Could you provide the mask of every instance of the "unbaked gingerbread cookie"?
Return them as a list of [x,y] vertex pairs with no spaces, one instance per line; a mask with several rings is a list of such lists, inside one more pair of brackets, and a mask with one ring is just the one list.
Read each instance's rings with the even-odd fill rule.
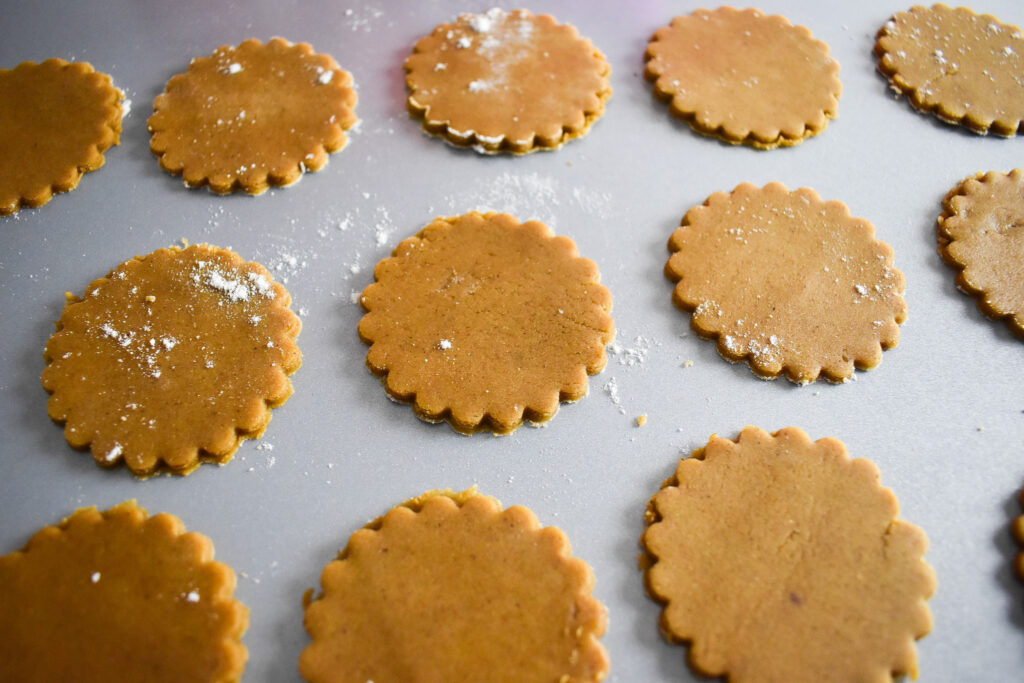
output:
[[887,77],[895,90],[905,95],[916,109],[981,134],[991,133],[1008,137],[1019,134],[1024,113],[1024,34],[1015,26],[1003,24],[993,16],[976,14],[966,7],[951,8],[941,3],[931,7],[915,6],[908,11],[897,13],[879,30],[874,50],[880,72]]
[[96,72],[89,63],[49,59],[41,63],[25,62],[10,70],[0,68],[0,212],[0,216],[14,213],[22,206],[37,207],[47,203],[55,192],[66,192],[75,188],[84,173],[98,169],[104,162],[104,151],[120,142],[123,93],[113,86],[108,75]]
[[186,533],[180,520],[168,514],[149,515],[131,500],[101,513],[94,508],[79,510],[59,524],[40,529],[23,548],[0,558],[0,681],[103,683],[118,681],[235,683],[240,680],[247,656],[240,639],[248,624],[248,609],[233,597],[236,579],[231,567],[215,561],[211,540],[195,532]]
[[152,135],[150,147],[164,171],[182,176],[187,187],[207,186],[214,192],[224,194],[240,189],[250,194],[260,194],[271,186],[286,186],[298,181],[303,173],[316,171],[328,162],[328,154],[341,150],[347,142],[345,132],[357,122],[354,110],[357,98],[350,74],[339,67],[331,55],[314,53],[309,43],[294,44],[276,37],[265,44],[253,39],[216,49],[211,56],[193,59],[185,73],[173,76],[154,102],[154,112],[147,122]]
[[589,40],[579,36],[574,26],[558,23],[549,15],[534,15],[523,9],[507,12],[496,8],[482,14],[462,14],[455,22],[438,25],[429,35],[419,40],[405,63],[409,113],[421,121],[425,130],[458,146],[471,146],[484,153],[508,152],[520,155],[534,150],[558,148],[568,140],[584,135],[603,112],[605,102],[611,95],[609,64]]
[[670,24],[656,31],[647,47],[645,77],[654,83],[654,96],[669,103],[671,114],[687,122],[698,132],[735,144],[743,144],[763,149],[795,145],[824,130],[830,118],[835,118],[842,87],[838,77],[839,64],[829,56],[828,45],[813,38],[808,28],[793,25],[784,17],[777,15],[766,16],[757,9],[738,10],[728,6],[712,10],[698,9],[691,14],[675,17]]
[[367,312],[358,325],[361,339],[370,346],[365,362],[371,371],[382,378],[389,396],[402,402],[412,402],[416,415],[429,422],[447,420],[456,431],[468,434],[482,429],[501,434],[513,431],[525,420],[539,424],[554,416],[560,401],[575,401],[588,393],[588,375],[600,372],[606,363],[605,346],[613,340],[612,300],[593,261],[579,257],[575,244],[565,236],[556,237],[542,222],[521,223],[510,215],[474,212],[456,217],[435,219],[415,236],[403,241],[375,269],[375,282],[365,289],[360,301]]
[[384,517],[355,532],[337,559],[326,566],[321,577],[323,592],[313,600],[306,596],[305,627],[312,640],[298,660],[301,675],[311,683],[437,681],[556,681],[585,683],[602,680],[608,671],[608,656],[598,639],[605,632],[605,608],[591,595],[595,579],[583,560],[573,558],[566,534],[553,527],[541,527],[533,513],[520,505],[503,510],[496,500],[471,491],[460,494],[432,492],[392,509]]
[[939,251],[945,261],[957,271],[957,284],[962,291],[975,297],[982,312],[992,319],[1005,319],[1018,336],[1024,337],[1024,170],[1016,169],[1008,173],[990,172],[967,178],[949,192],[943,201],[943,210],[938,220]]
[[883,681],[905,674],[917,677],[915,640],[929,633],[932,621],[927,601],[936,588],[934,573],[923,558],[928,540],[919,528],[898,518],[898,502],[891,491],[881,486],[878,468],[866,459],[850,459],[843,444],[832,438],[813,442],[800,429],[788,428],[772,434],[747,426],[735,441],[714,437],[691,458],[681,460],[675,474],[652,499],[642,543],[651,560],[644,578],[650,595],[663,605],[660,627],[668,641],[690,643],[689,662],[701,675],[724,676],[730,681]]
[[111,467],[122,461],[136,476],[145,477],[160,469],[185,475],[204,461],[227,462],[243,439],[260,436],[270,419],[270,408],[281,405],[293,391],[288,377],[302,362],[295,340],[302,324],[289,308],[290,296],[259,263],[246,262],[229,250],[202,244],[182,249],[169,247],[122,263],[105,277],[92,282],[81,299],[70,295],[54,334],[46,344],[42,384],[49,393],[48,414],[63,427],[69,445],[90,450],[97,465]]
[[814,382],[820,375],[837,382],[850,379],[856,369],[867,369],[880,364],[883,350],[895,346],[899,338],[898,325],[906,319],[903,275],[893,267],[893,250],[874,238],[874,227],[866,220],[852,217],[846,205],[836,201],[825,202],[809,187],[791,191],[779,182],[760,188],[745,182],[730,193],[713,193],[702,205],[689,210],[667,244],[672,254],[665,267],[666,276],[675,283],[673,302],[681,309],[692,312],[691,326],[703,337],[717,340],[719,354],[734,362],[746,361],[757,375],[770,380],[783,373],[795,383]]

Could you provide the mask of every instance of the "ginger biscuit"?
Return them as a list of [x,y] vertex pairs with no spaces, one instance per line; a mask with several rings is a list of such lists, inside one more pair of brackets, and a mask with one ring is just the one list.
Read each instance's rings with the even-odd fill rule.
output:
[[582,136],[603,113],[605,101],[611,96],[609,64],[589,40],[579,36],[574,26],[558,23],[549,15],[534,15],[523,9],[507,12],[496,8],[482,14],[462,14],[455,22],[442,24],[417,42],[405,64],[409,111],[429,134],[441,136],[455,146],[472,147],[483,153],[507,152],[521,155],[540,149],[556,149],[571,139]]
[[878,61],[878,69],[890,82],[894,90],[906,96],[913,107],[924,113],[930,113],[948,123],[960,125],[976,133],[1012,137],[1019,133],[1024,112],[1024,34],[1015,26],[1003,24],[993,16],[976,14],[966,7],[951,8],[941,3],[931,7],[915,6],[908,11],[896,13],[878,32],[874,51]]
[[837,383],[852,378],[855,369],[869,369],[881,362],[882,351],[898,344],[898,325],[906,319],[903,275],[893,267],[893,249],[874,238],[874,227],[866,220],[852,217],[846,205],[836,201],[825,202],[809,187],[791,191],[779,182],[759,188],[744,182],[731,193],[713,193],[702,205],[689,210],[667,244],[672,254],[665,267],[665,275],[674,282],[673,303],[682,310],[692,312],[691,326],[704,338],[716,339],[719,353],[732,362],[746,361],[756,375],[770,380],[783,373],[795,383],[813,382],[821,375]]
[[956,284],[964,292],[976,298],[980,310],[992,319],[1005,319],[1015,334],[1024,338],[1024,220],[1024,170],[1016,169],[1008,173],[990,171],[964,180],[949,192],[943,201],[943,209],[938,220],[939,252],[946,263],[957,270]]
[[89,63],[49,59],[41,63],[25,62],[10,70],[0,68],[0,164],[0,216],[14,213],[22,206],[37,207],[47,203],[55,192],[67,192],[75,188],[84,173],[98,169],[104,162],[104,151],[120,142],[123,93],[113,86],[108,75],[96,72]]
[[681,460],[674,475],[650,501],[642,543],[650,557],[644,580],[650,596],[663,605],[660,627],[669,642],[688,642],[690,665],[702,675],[727,677],[729,681],[877,681],[918,673],[915,640],[930,632],[932,621],[927,601],[937,587],[933,570],[923,559],[928,540],[921,529],[898,518],[898,502],[891,491],[881,486],[877,466],[865,459],[851,460],[843,443],[830,438],[812,442],[804,431],[791,427],[772,434],[747,426],[735,441],[714,437],[690,458]]
[[688,15],[675,17],[669,25],[656,30],[647,47],[645,77],[652,82],[655,98],[669,103],[671,113],[702,134],[713,136],[732,144],[742,144],[761,149],[795,145],[824,130],[830,118],[835,118],[842,89],[838,63],[830,57],[827,44],[814,39],[807,28],[793,25],[784,17],[777,15],[766,16],[757,9],[737,10],[729,6],[711,10],[699,9]]
[[182,521],[168,514],[149,515],[131,500],[101,513],[94,508],[81,509],[57,525],[40,529],[22,549],[0,557],[0,661],[0,681],[103,683],[116,680],[178,683],[182,681],[239,682],[248,655],[240,640],[248,624],[248,609],[233,597],[236,576],[229,566],[215,561],[211,540],[195,532],[185,532]]
[[313,600],[307,592],[304,624],[312,641],[302,653],[298,665],[303,678],[314,683],[345,682],[464,681],[540,681],[586,682],[602,680],[608,671],[608,655],[598,640],[606,626],[605,608],[591,595],[595,581],[588,565],[573,556],[566,534],[553,527],[541,527],[533,513],[520,505],[503,510],[497,500],[470,492],[432,492],[390,510],[386,515],[354,533],[337,559],[326,566],[321,577],[322,593]]
[[159,469],[185,475],[204,461],[227,462],[243,440],[260,436],[270,419],[270,408],[281,405],[293,391],[288,376],[299,367],[302,358],[295,341],[302,323],[289,308],[290,296],[260,264],[244,262],[236,253],[205,244],[162,250],[121,263],[105,277],[92,282],[81,299],[70,295],[54,334],[46,344],[42,384],[49,393],[48,414],[64,427],[64,434],[71,447],[90,450],[97,465],[110,468],[122,461],[137,476],[146,477]]
[[554,416],[560,401],[576,401],[588,393],[588,375],[600,372],[606,364],[605,345],[613,341],[612,300],[593,261],[579,257],[575,244],[565,236],[556,237],[542,222],[521,222],[506,214],[474,212],[456,217],[435,219],[415,236],[403,241],[374,269],[375,283],[365,288],[360,301],[366,313],[358,327],[360,338],[371,347],[365,360],[369,369],[383,380],[388,395],[399,401],[412,403],[416,415],[427,422],[447,420],[454,430],[467,434],[485,429],[497,434],[512,432],[525,420],[539,424]]
[[350,74],[339,67],[331,55],[314,53],[309,43],[294,44],[277,37],[264,44],[252,38],[236,46],[222,46],[209,56],[193,59],[185,73],[173,76],[154,102],[154,112],[148,120],[151,150],[165,171],[182,176],[187,187],[208,186],[213,192],[224,194],[239,190],[255,195],[263,193],[270,186],[287,186],[299,180],[304,172],[316,171],[328,162],[328,154],[341,150],[347,142],[345,132],[357,122],[354,110],[357,98]]

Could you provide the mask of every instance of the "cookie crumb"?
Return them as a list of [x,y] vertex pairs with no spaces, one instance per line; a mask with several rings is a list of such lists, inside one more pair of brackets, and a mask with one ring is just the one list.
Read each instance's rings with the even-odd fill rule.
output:
[[636,427],[640,427],[644,426],[647,422],[647,414],[642,414],[637,416],[635,420],[636,424]]

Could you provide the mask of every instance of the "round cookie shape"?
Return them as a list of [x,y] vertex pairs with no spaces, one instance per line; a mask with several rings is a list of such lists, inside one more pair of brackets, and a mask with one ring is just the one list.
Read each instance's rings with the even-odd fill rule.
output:
[[462,14],[455,22],[442,24],[417,42],[405,64],[409,111],[429,134],[439,135],[452,144],[486,153],[507,152],[517,154],[561,147],[568,140],[582,136],[603,113],[605,101],[611,96],[609,64],[589,40],[579,36],[574,26],[558,23],[549,14],[535,15],[524,9],[507,12],[496,8],[482,14]]
[[651,500],[642,544],[649,555],[645,581],[650,596],[662,604],[661,628],[667,640],[690,642],[689,663],[702,675],[727,677],[729,681],[879,681],[917,672],[915,640],[931,631],[931,615],[926,602],[935,590],[935,574],[923,558],[928,540],[919,528],[898,518],[898,504],[891,490],[881,487],[878,469],[867,459],[850,459],[843,444],[832,438],[813,442],[800,429],[788,428],[772,434],[747,426],[735,441],[714,437],[691,458],[681,460],[675,474]]
[[47,203],[55,192],[67,192],[75,188],[84,173],[98,169],[104,162],[104,151],[120,142],[123,93],[113,86],[108,75],[96,72],[89,63],[49,59],[41,63],[23,62],[13,69],[0,69],[0,175],[0,216],[14,213],[22,206],[37,207]]
[[713,10],[699,9],[689,15],[676,16],[670,24],[657,30],[647,45],[645,77],[653,83],[654,97],[669,103],[671,114],[689,123],[697,132],[734,144],[742,144],[761,149],[795,145],[824,130],[830,118],[835,118],[842,86],[838,77],[839,64],[829,56],[828,45],[813,38],[808,28],[793,25],[784,17],[777,15],[766,16],[756,9],[739,10],[725,6]]
[[1009,173],[990,172],[967,178],[951,190],[943,200],[943,209],[938,221],[939,251],[945,262],[957,270],[957,285],[964,292],[975,297],[981,311],[992,319],[1005,319],[1016,336],[1024,337],[1024,224],[1024,169],[1015,169]]
[[102,513],[93,508],[79,510],[59,524],[40,529],[21,550],[0,557],[0,672],[0,679],[7,681],[102,683],[116,680],[178,683],[182,681],[239,682],[248,655],[240,640],[248,624],[248,609],[233,597],[236,579],[231,567],[215,561],[211,540],[195,532],[186,533],[180,520],[168,514],[149,515],[130,500]]
[[931,7],[915,6],[905,12],[896,13],[878,32],[874,51],[878,61],[878,69],[890,82],[894,90],[906,96],[913,107],[924,113],[930,113],[948,123],[957,124],[976,133],[1011,137],[1019,134],[1024,116],[1024,34],[1015,26],[1003,24],[993,16],[976,14],[966,7],[951,8],[941,3]]
[[91,283],[82,298],[70,297],[43,354],[48,364],[42,374],[42,385],[49,393],[48,414],[64,427],[65,439],[76,449],[90,448],[96,464],[109,468],[122,461],[136,476],[145,477],[159,470],[186,475],[203,461],[227,462],[243,439],[259,437],[270,419],[269,409],[283,404],[293,391],[288,377],[302,362],[295,340],[302,324],[289,308],[290,296],[259,263],[247,263],[229,250],[202,244],[182,249],[169,247],[122,263],[107,276]]
[[240,190],[257,196],[272,186],[287,186],[299,180],[304,172],[316,171],[328,162],[328,154],[341,150],[347,142],[345,132],[358,122],[354,112],[357,97],[350,74],[339,67],[331,55],[314,53],[309,43],[294,44],[276,37],[265,44],[252,38],[236,46],[221,46],[208,57],[194,58],[185,73],[174,75],[154,102],[154,112],[148,120],[151,150],[165,171],[183,177],[186,187],[208,186],[214,193],[225,194]]
[[470,492],[459,494],[432,492],[390,510],[384,517],[353,534],[337,559],[326,566],[321,577],[323,593],[311,602],[307,593],[304,624],[313,642],[300,655],[299,672],[310,683],[356,682],[395,683],[405,681],[601,681],[608,671],[608,656],[598,639],[606,630],[605,608],[591,595],[595,579],[584,561],[572,557],[570,543],[563,532],[553,527],[541,528],[534,514],[520,505],[503,510],[495,499]]
[[898,325],[906,319],[903,275],[893,267],[893,250],[874,238],[874,227],[867,220],[852,217],[846,205],[836,201],[825,202],[809,187],[791,191],[779,182],[760,188],[744,182],[731,193],[713,193],[702,205],[689,210],[667,244],[672,254],[665,267],[665,275],[674,282],[673,303],[682,310],[692,312],[691,326],[703,337],[716,340],[719,353],[732,362],[746,361],[756,375],[771,380],[783,373],[795,383],[809,383],[822,376],[837,383],[849,379],[856,369],[869,369],[881,362],[882,351],[898,344]]
[[359,335],[370,347],[366,359],[368,369],[382,378],[389,397],[411,403],[417,416],[428,422],[447,420],[454,430],[466,434],[487,429],[497,434],[512,432],[525,419],[539,424],[553,417],[561,401],[576,401],[588,393],[588,374],[600,373],[606,362],[605,347],[614,337],[611,294],[601,284],[596,264],[579,256],[575,244],[565,236],[556,237],[542,222],[521,222],[506,214],[474,212],[456,217],[435,219],[415,236],[403,241],[375,269],[375,282],[365,289],[360,300],[366,314],[359,323]]

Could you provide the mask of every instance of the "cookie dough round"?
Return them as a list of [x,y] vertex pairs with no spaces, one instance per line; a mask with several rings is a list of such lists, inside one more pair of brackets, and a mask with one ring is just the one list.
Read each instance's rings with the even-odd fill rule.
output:
[[647,47],[645,77],[654,83],[654,96],[669,103],[671,113],[699,132],[735,144],[743,144],[762,149],[795,145],[824,130],[830,118],[835,118],[842,87],[838,77],[839,69],[826,44],[813,38],[808,28],[792,25],[784,16],[766,16],[756,9],[738,10],[727,6],[712,10],[698,9],[691,14],[675,17],[670,24],[656,31]]
[[463,14],[453,23],[442,24],[417,42],[405,64],[409,111],[429,134],[438,135],[457,146],[472,147],[483,153],[508,152],[518,154],[559,147],[567,141],[585,134],[602,113],[612,91],[609,82],[610,67],[602,54],[570,24],[559,24],[549,15],[534,15],[523,9],[507,12],[496,8],[482,14]]
[[23,548],[0,558],[0,680],[42,683],[133,681],[178,683],[182,681],[239,682],[248,655],[240,640],[248,624],[248,609],[233,597],[236,577],[230,567],[214,561],[211,540],[195,532],[185,533],[182,521],[166,513],[150,517],[131,500],[101,513],[94,508],[79,510],[59,524],[40,529]]
[[906,319],[903,275],[893,267],[893,249],[874,238],[874,227],[866,220],[852,217],[846,205],[836,201],[824,201],[808,187],[790,191],[779,182],[759,188],[744,182],[731,193],[714,193],[703,204],[688,211],[667,245],[672,254],[665,267],[666,276],[676,284],[672,297],[676,306],[692,313],[691,325],[703,337],[717,340],[718,353],[732,362],[747,361],[756,375],[770,380],[783,373],[795,383],[813,382],[821,375],[835,383],[849,379],[856,369],[867,369],[880,364],[883,350],[895,346],[899,338],[898,325]]
[[975,297],[982,312],[992,319],[1005,319],[1014,333],[1024,339],[1024,170],[1016,169],[1008,173],[990,171],[964,180],[949,192],[943,201],[943,209],[938,221],[939,251],[946,263],[957,270],[957,284],[962,291]]
[[37,207],[47,203],[55,192],[66,192],[75,188],[84,173],[98,169],[104,162],[104,151],[120,142],[123,93],[113,86],[108,75],[96,72],[89,63],[49,59],[41,63],[25,62],[10,70],[0,68],[0,212],[0,216],[14,213],[22,206]]
[[588,375],[600,372],[606,363],[605,346],[613,340],[612,300],[593,261],[579,257],[575,244],[565,236],[555,237],[545,224],[535,221],[521,222],[506,214],[472,212],[458,217],[436,219],[416,235],[401,242],[391,256],[375,266],[375,283],[365,289],[360,301],[366,313],[359,323],[359,335],[370,347],[365,363],[374,374],[382,377],[388,394],[397,401],[412,402],[416,415],[430,423],[446,419],[455,430],[466,434],[485,429],[500,435],[515,430],[524,419],[538,424],[554,416],[560,401],[576,401],[588,393]]
[[243,439],[259,437],[270,419],[270,408],[281,405],[293,391],[288,377],[302,362],[295,340],[302,324],[289,308],[290,296],[259,263],[247,263],[229,250],[202,244],[182,249],[169,247],[122,263],[107,276],[91,283],[82,298],[69,297],[55,332],[46,345],[42,384],[49,393],[48,414],[63,426],[68,444],[79,449],[90,448],[96,464],[109,468],[122,461],[136,476],[145,477],[160,469],[179,474],[187,474],[204,461],[227,462]]
[[668,640],[690,642],[689,663],[702,675],[727,677],[729,681],[880,681],[917,672],[915,640],[929,633],[932,618],[926,602],[935,590],[935,575],[923,558],[928,539],[918,527],[897,518],[898,504],[892,492],[881,486],[878,469],[867,459],[850,459],[843,444],[833,438],[812,442],[804,432],[792,427],[772,434],[747,426],[735,441],[714,437],[692,458],[681,460],[675,474],[651,501],[643,543],[651,561],[645,576],[648,592],[663,605],[661,628]]
[[941,3],[930,7],[916,6],[905,12],[898,12],[879,30],[874,50],[880,72],[887,77],[895,90],[907,96],[911,104],[921,112],[933,114],[941,120],[962,126],[977,133],[1010,137],[1019,133],[1024,115],[1024,36],[1018,27],[1003,24],[991,15],[978,15],[964,6],[953,9]]
[[294,44],[276,37],[265,44],[250,38],[236,47],[223,45],[209,56],[193,59],[185,73],[173,76],[154,102],[154,112],[147,121],[151,135],[150,148],[166,172],[182,176],[187,187],[208,186],[214,193],[227,194],[239,189],[254,195],[263,193],[270,186],[287,186],[299,180],[304,172],[316,171],[328,162],[328,154],[341,150],[348,141],[344,132],[357,123],[354,109],[357,98],[350,73],[342,70],[330,55],[314,53],[309,43]]
[[433,492],[390,510],[384,517],[353,534],[343,552],[322,573],[323,594],[306,604],[305,626],[312,640],[299,659],[301,676],[314,683],[349,682],[401,683],[407,681],[579,681],[602,681],[608,670],[608,656],[598,640],[606,628],[605,608],[591,596],[594,580],[588,565],[572,556],[566,535],[554,527],[541,528],[532,512],[518,505],[503,511],[496,499],[468,492],[457,494]]

